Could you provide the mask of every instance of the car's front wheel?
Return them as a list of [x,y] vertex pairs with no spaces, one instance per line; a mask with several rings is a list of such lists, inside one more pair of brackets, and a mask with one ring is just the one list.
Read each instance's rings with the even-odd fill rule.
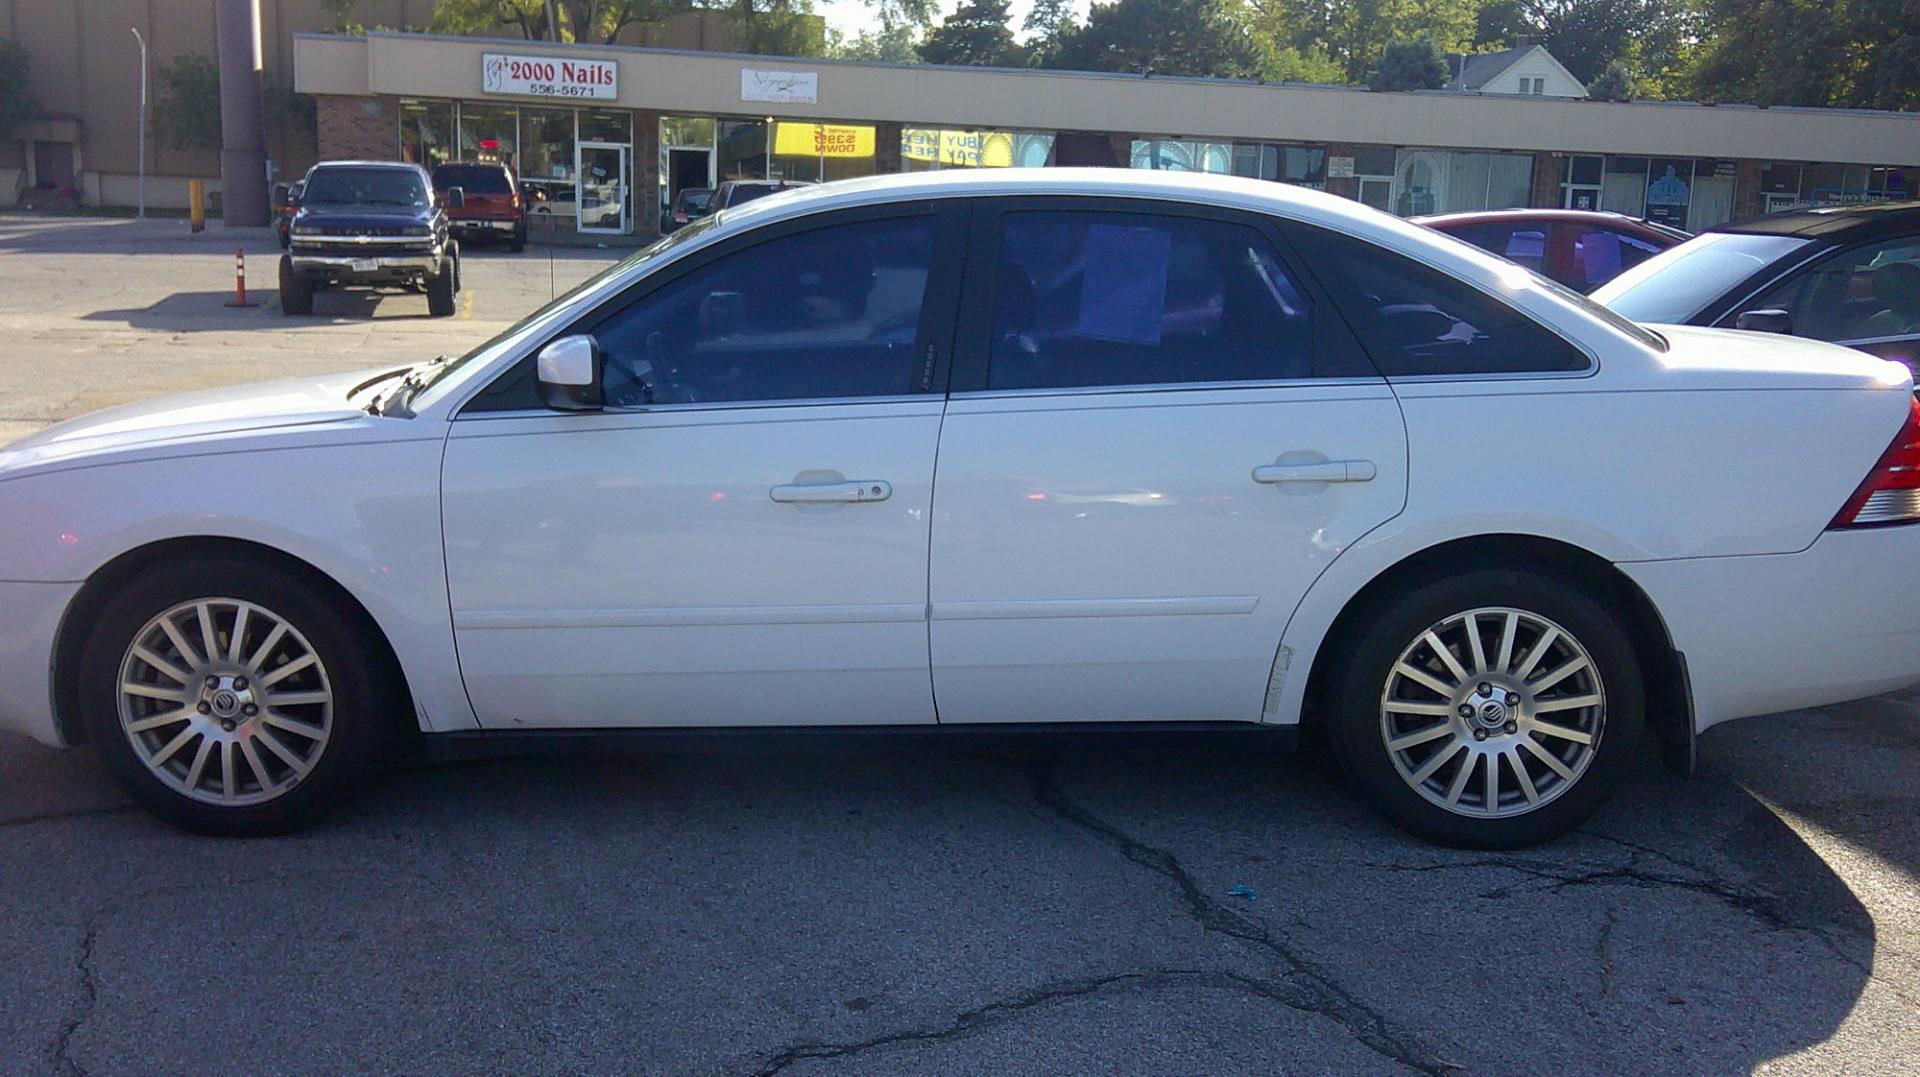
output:
[[305,824],[335,804],[372,763],[393,705],[392,681],[360,631],[306,584],[289,574],[253,561],[222,559],[162,566],[127,583],[102,607],[85,640],[80,663],[80,711],[88,733],[115,778],[135,801],[169,822],[200,833],[235,835],[277,834]]
[[308,279],[294,269],[290,256],[283,255],[279,261],[278,274],[279,295],[282,312],[286,315],[307,315],[313,312],[313,288]]
[[1532,571],[1478,570],[1428,581],[1378,609],[1336,655],[1329,737],[1345,769],[1376,807],[1403,828],[1430,841],[1472,848],[1516,848],[1553,839],[1587,819],[1610,797],[1630,768],[1645,709],[1640,670],[1631,642],[1611,608],[1574,583]]

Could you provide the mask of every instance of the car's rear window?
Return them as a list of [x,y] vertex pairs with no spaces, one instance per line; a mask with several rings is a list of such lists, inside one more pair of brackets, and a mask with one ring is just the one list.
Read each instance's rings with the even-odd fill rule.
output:
[[737,206],[776,193],[783,188],[771,185],[740,185],[731,189],[727,201],[727,206]]
[[441,165],[433,171],[433,182],[437,190],[457,186],[470,193],[503,194],[512,192],[504,167],[477,165]]
[[1595,290],[1592,299],[1635,322],[1687,324],[1745,280],[1810,242],[1799,237],[1738,233],[1707,233],[1641,262]]

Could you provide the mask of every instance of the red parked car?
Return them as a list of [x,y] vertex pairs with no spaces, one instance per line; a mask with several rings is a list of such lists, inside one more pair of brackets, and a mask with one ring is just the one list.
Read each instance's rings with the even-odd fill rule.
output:
[[1412,218],[1415,222],[1446,233],[1526,267],[1584,293],[1593,290],[1626,269],[1692,237],[1689,233],[1657,223],[1610,212],[1545,209],[1515,209],[1459,213]]
[[[525,250],[528,229],[524,201],[512,172],[504,163],[496,161],[449,161],[432,169],[432,182],[436,198],[446,210],[454,234],[462,241],[484,238],[506,241],[515,253]],[[453,188],[462,189],[465,204],[456,207],[447,202],[446,193]]]

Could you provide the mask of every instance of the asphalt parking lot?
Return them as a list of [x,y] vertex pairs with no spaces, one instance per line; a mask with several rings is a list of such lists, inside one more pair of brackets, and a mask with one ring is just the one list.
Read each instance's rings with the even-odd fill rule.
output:
[[[0,1073],[612,1072],[704,1073],[1771,1072],[1920,1073],[1920,691],[1725,725],[1702,737],[1700,776],[1681,781],[1648,755],[1618,799],[1570,840],[1517,854],[1466,854],[1418,845],[1376,818],[1343,790],[1324,755],[1240,737],[746,737],[711,748],[589,758],[504,759],[409,770],[381,781],[325,826],[284,840],[220,842],[177,833],[124,804],[86,750],[62,754],[10,737],[0,747]],[[476,344],[619,252],[473,253],[458,317],[428,320],[422,296],[323,296],[313,318],[284,319],[272,305],[273,242],[265,232],[187,237],[180,222],[0,220],[0,441],[95,407],[184,388],[409,360]],[[234,246],[249,249],[261,308],[230,310]]]

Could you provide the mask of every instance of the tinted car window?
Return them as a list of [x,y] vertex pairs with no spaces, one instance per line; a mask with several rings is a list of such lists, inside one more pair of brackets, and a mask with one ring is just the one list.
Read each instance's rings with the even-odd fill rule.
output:
[[506,168],[497,166],[473,165],[443,165],[434,169],[432,176],[435,188],[443,190],[450,187],[458,186],[468,193],[505,194],[513,193]]
[[[1746,309],[1783,309],[1790,313],[1792,334],[1830,341],[1847,341],[1920,334],[1920,237],[1909,236],[1850,248],[1823,259],[1742,306]],[[1731,312],[1723,324],[1730,324],[1738,312]]]
[[410,206],[419,207],[429,205],[428,193],[420,175],[410,169],[334,167],[314,170],[308,178],[302,197],[302,203]]
[[1499,255],[1537,272],[1545,272],[1547,238],[1546,225],[1518,225],[1493,223],[1449,228],[1448,233],[1485,250]]
[[988,388],[1013,389],[1309,378],[1314,373],[1314,314],[1311,302],[1290,277],[1264,238],[1254,229],[1216,221],[1137,214],[1016,212],[1004,215],[995,281]]
[[1328,249],[1327,274],[1340,279],[1349,321],[1381,373],[1388,377],[1470,374],[1550,373],[1584,370],[1590,363],[1585,354],[1509,305],[1461,281],[1367,243],[1329,235],[1318,241]]
[[620,406],[834,398],[902,394],[913,391],[917,334],[936,232],[933,218],[908,218],[847,224],[765,240],[689,272],[600,323],[593,332],[606,357],[605,391],[609,404]]
[[1594,299],[1636,322],[1686,324],[1755,274],[1807,245],[1809,241],[1791,236],[1732,233],[1707,233],[1650,258],[1596,289]]
[[1590,290],[1617,276],[1625,270],[1659,253],[1662,248],[1644,239],[1615,230],[1573,226],[1574,238],[1573,279],[1565,282],[1583,290]]

